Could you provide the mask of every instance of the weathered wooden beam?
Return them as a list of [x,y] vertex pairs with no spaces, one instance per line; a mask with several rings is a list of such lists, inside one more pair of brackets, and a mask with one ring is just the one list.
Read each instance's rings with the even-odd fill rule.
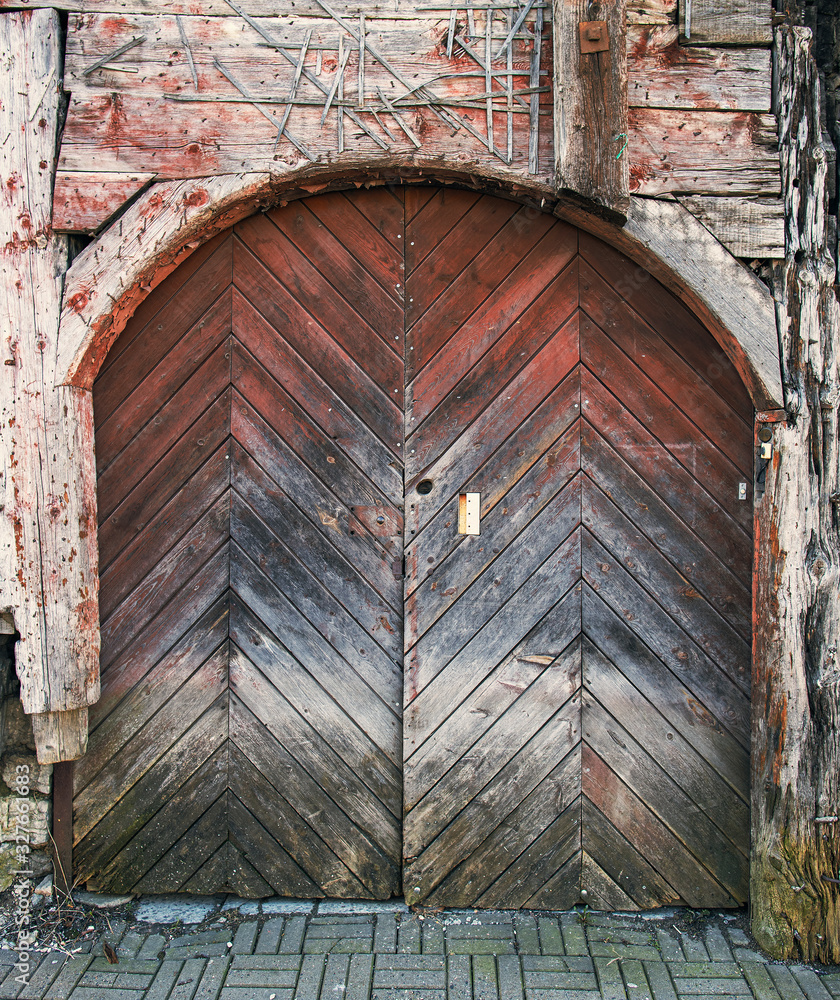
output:
[[611,0],[599,5],[599,20],[594,20],[589,16],[590,5],[584,0],[554,0],[553,11],[554,77],[554,133],[556,182],[557,192],[572,194],[621,217],[626,213],[629,203],[630,160],[628,150],[626,0]]
[[787,27],[777,29],[778,99],[784,198],[788,220],[786,258],[773,269],[773,290],[777,305],[788,421],[759,427],[756,447],[769,449],[770,458],[758,457],[756,484],[764,489],[755,506],[753,702],[751,909],[752,929],[759,944],[779,959],[798,956],[807,961],[840,963],[840,915],[837,892],[840,823],[816,823],[818,817],[836,814],[840,795],[840,516],[840,440],[837,433],[840,398],[840,310],[836,294],[836,270],[830,247],[826,152],[821,131],[820,85],[809,28]]
[[765,259],[784,257],[785,228],[784,203],[780,198],[763,198],[704,196],[678,196],[679,202],[693,214],[736,257]]
[[8,53],[7,68],[0,83],[0,177],[8,206],[0,217],[0,243],[3,265],[0,275],[0,307],[4,316],[3,353],[6,358],[3,409],[13,415],[13,429],[6,442],[8,449],[5,517],[11,519],[15,540],[13,572],[0,581],[0,607],[13,607],[20,637],[16,660],[24,711],[39,716],[76,714],[73,736],[65,738],[64,718],[48,725],[62,738],[45,742],[47,729],[35,726],[41,759],[54,760],[56,751],[77,755],[83,749],[82,716],[99,695],[96,514],[91,393],[54,385],[63,272],[67,261],[66,239],[52,234],[51,209],[60,88],[60,25],[56,11],[42,10],[0,15],[0,51]]
[[87,750],[88,736],[88,709],[86,707],[73,710],[42,713],[36,713],[31,716],[38,760],[42,764],[51,764],[76,760],[83,756]]
[[85,171],[77,173],[58,173],[54,193],[53,228],[58,232],[95,233],[123,208],[126,202],[134,197],[154,180],[155,173],[117,174],[104,174]]
[[679,16],[680,38],[685,45],[770,45],[772,41],[772,20],[773,4],[768,0],[692,0],[679,4]]

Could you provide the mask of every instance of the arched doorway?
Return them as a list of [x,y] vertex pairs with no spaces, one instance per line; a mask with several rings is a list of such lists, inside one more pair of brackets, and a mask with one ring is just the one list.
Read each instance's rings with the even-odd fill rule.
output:
[[[659,284],[597,239],[549,216],[475,192],[410,187],[325,195],[247,219],[197,252],[145,301],[111,350],[94,388],[99,463],[103,698],[91,712],[90,752],[76,769],[77,874],[104,888],[388,897],[404,887],[408,897],[453,905],[647,907],[680,900],[695,906],[735,905],[747,898],[751,509],[738,498],[739,482],[751,482],[752,405],[737,375],[708,332]],[[460,533],[459,512],[478,494],[480,534]]]

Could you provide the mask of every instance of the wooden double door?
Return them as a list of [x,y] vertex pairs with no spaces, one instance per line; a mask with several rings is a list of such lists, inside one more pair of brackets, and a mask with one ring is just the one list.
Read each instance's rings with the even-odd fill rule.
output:
[[[706,330],[656,280],[595,238],[532,209],[472,192],[410,186],[324,195],[250,218],[197,251],[145,301],[110,353],[94,389],[100,510],[102,699],[91,712],[90,750],[75,770],[75,876],[101,889],[384,898],[397,895],[429,904],[561,908],[583,901],[600,908],[736,905],[747,899],[751,514],[737,489],[752,479],[752,407],[738,376]],[[478,494],[479,533],[462,533],[467,495]]]

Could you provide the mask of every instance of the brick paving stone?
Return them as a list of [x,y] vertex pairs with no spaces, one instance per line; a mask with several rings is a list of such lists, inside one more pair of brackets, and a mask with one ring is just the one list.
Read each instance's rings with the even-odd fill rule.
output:
[[596,991],[561,990],[538,988],[526,989],[526,1000],[598,1000],[600,994]]
[[832,973],[824,976],[823,979],[823,983],[832,995],[835,998],[840,997],[840,973]]
[[273,955],[258,954],[254,955],[237,955],[233,957],[231,970],[244,969],[271,970],[284,972],[289,970],[293,971],[296,977],[301,968],[302,960],[302,955]]
[[790,970],[793,976],[809,1000],[833,1000],[832,996],[826,988],[821,979],[813,970],[800,966],[792,966]]
[[142,960],[157,960],[160,952],[164,950],[166,942],[164,937],[159,934],[151,934],[146,939],[142,945],[137,955],[137,959]]
[[206,960],[193,958],[185,960],[170,995],[170,1000],[193,1000],[206,964]]
[[146,994],[144,1000],[165,1000],[169,996],[173,986],[179,976],[183,963],[176,961],[164,960],[160,965],[159,970]]
[[295,994],[293,989],[272,987],[254,988],[253,987],[243,988],[230,987],[224,986],[219,996],[219,1000],[293,1000]]
[[751,949],[737,947],[733,949],[733,955],[736,962],[740,965],[747,963],[757,962],[761,963],[766,961],[766,958],[760,953]]
[[476,938],[459,938],[447,941],[447,950],[450,955],[489,955],[514,954],[515,950],[513,940],[493,938],[488,939]]
[[326,955],[305,955],[302,960],[295,996],[298,1000],[314,1000],[318,998],[326,964]]
[[719,927],[711,927],[707,929],[705,936],[705,942],[710,958],[714,961],[732,961],[732,953],[722,931]]
[[419,920],[414,916],[408,917],[404,914],[402,919],[398,924],[398,938],[397,949],[400,953],[407,954],[421,954],[421,928]]
[[116,990],[107,988],[78,986],[73,991],[71,995],[72,1000],[143,1000],[144,994],[144,990],[134,990],[122,989]]
[[230,929],[226,928],[216,928],[201,932],[187,933],[174,938],[170,941],[169,947],[176,947],[207,944],[217,944],[229,941],[231,937]]
[[721,978],[702,977],[698,978],[680,978],[674,977],[675,986],[678,994],[682,996],[690,995],[723,996],[749,995],[751,991],[747,982],[742,978],[735,979],[731,977]]
[[374,955],[351,955],[346,991],[344,995],[344,1000],[368,1000],[372,983]]
[[280,954],[299,954],[302,948],[306,929],[306,917],[301,915],[291,917],[287,923],[280,942],[279,951]]
[[[564,955],[567,950],[564,940],[565,936],[561,931],[560,926],[557,919],[540,917],[538,921],[539,935],[542,955]],[[588,954],[588,951],[569,951],[573,954]],[[578,930],[582,933],[582,929],[578,924]]]
[[742,972],[746,979],[756,1000],[781,1000],[780,995],[764,963],[755,961],[743,963],[741,967]]
[[311,922],[308,926],[306,936],[307,940],[312,939],[324,938],[339,939],[357,937],[371,937],[373,933],[373,925],[369,922],[329,924]]
[[440,971],[445,969],[447,963],[443,955],[426,956],[422,955],[389,954],[387,955],[377,955],[375,959],[376,970],[383,970]]
[[688,961],[701,961],[708,960],[709,956],[704,942],[698,937],[685,933],[681,934],[681,943],[685,956]]
[[473,982],[473,1000],[499,1000],[498,977],[495,957],[482,955],[473,956],[472,964]]
[[446,989],[446,972],[444,968],[436,969],[385,969],[375,966],[373,977],[373,989],[386,988],[415,989]]
[[79,983],[79,987],[104,987],[113,988],[118,987],[126,989],[145,990],[151,983],[153,977],[149,975],[141,975],[128,973],[93,971],[89,969],[82,977]]
[[512,939],[514,932],[512,923],[494,923],[485,925],[451,926],[447,927],[447,937],[451,939]]
[[577,913],[568,913],[561,916],[560,921],[565,949],[566,953],[576,955],[587,955],[589,952],[584,928]]
[[665,961],[680,961],[684,960],[684,954],[678,940],[670,931],[663,929],[657,929],[656,933],[657,943],[661,954],[661,958]]
[[133,959],[138,953],[145,940],[146,935],[133,932],[124,933],[116,947],[116,951],[120,959],[125,958]]
[[741,978],[741,970],[735,962],[674,962],[670,971],[675,978],[696,978],[700,977],[719,978],[724,977]]
[[397,930],[396,915],[392,913],[377,914],[374,938],[373,949],[376,954],[387,953],[395,953],[397,949]]
[[30,974],[29,981],[20,991],[17,995],[24,1000],[31,998],[40,998],[47,990],[60,973],[66,960],[65,956],[57,952],[47,952],[35,970]]
[[524,987],[521,964],[518,956],[497,956],[499,991],[500,1000],[524,1000]]
[[165,952],[167,958],[174,960],[179,960],[213,958],[220,958],[228,952],[228,941],[221,942],[170,947]]
[[46,994],[47,1000],[67,1000],[76,984],[93,960],[92,956],[74,956],[68,959],[64,964],[61,971]]
[[619,964],[606,958],[594,958],[594,966],[601,995],[604,1000],[626,1000],[626,994]]
[[279,948],[281,935],[285,924],[285,919],[282,917],[271,917],[264,925],[257,941],[254,952],[264,954],[276,954]]
[[221,990],[225,983],[225,979],[229,969],[231,958],[228,954],[221,959],[209,960],[202,976],[197,990],[194,996],[194,1000],[218,1000]]
[[547,988],[577,991],[598,990],[598,984],[595,975],[576,973],[529,971],[523,971],[526,991],[537,988]]
[[447,959],[447,980],[448,994],[450,998],[458,998],[458,1000],[472,1000],[472,977],[470,957],[465,955],[450,955]]
[[733,946],[745,947],[751,946],[752,942],[748,934],[740,928],[736,927],[726,927],[726,934]]
[[[431,990],[417,990],[413,989],[407,992],[400,989],[387,989],[374,990],[371,996],[372,1000],[447,1000],[447,995],[445,991]],[[327,1000],[323,996],[321,1000]]]
[[802,1000],[804,994],[788,968],[784,966],[772,965],[768,965],[767,967],[777,989],[783,1000]]
[[160,963],[156,960],[126,959],[121,959],[116,966],[109,963],[106,957],[95,957],[88,969],[88,973],[93,972],[128,973],[127,972],[152,976],[156,973]]
[[521,956],[521,965],[524,972],[537,971],[542,972],[551,971],[564,973],[569,971],[568,963],[566,958],[561,956]]
[[623,977],[628,997],[632,1000],[652,1000],[652,994],[647,979],[642,962],[635,959],[628,959],[620,962]]
[[349,969],[350,959],[349,954],[330,954],[328,958],[321,988],[321,996],[326,1000],[344,996]]
[[[593,941],[618,942],[628,945],[652,946],[654,942],[653,931],[648,929],[642,930],[624,927],[601,926],[587,927],[587,936],[591,946]],[[588,921],[592,918],[587,917]]]
[[643,965],[650,990],[654,1000],[676,1000],[676,992],[666,964],[658,961],[652,962],[644,961]]
[[564,957],[569,972],[579,972],[594,973],[593,959],[587,956],[569,956]]
[[443,954],[445,950],[445,937],[443,925],[440,920],[430,917],[425,917],[422,922],[422,952],[424,955],[429,954]]
[[660,959],[660,953],[659,949],[651,945],[646,946],[623,942],[619,940],[611,941],[594,941],[590,943],[589,952],[594,957],[616,958],[620,959],[649,960],[654,961]]
[[244,923],[240,924],[235,933],[231,950],[233,955],[247,954],[251,954],[254,948],[259,926],[257,920],[242,922]]
[[529,913],[516,913],[513,920],[514,934],[518,953],[536,955],[540,954],[539,934],[535,917]]

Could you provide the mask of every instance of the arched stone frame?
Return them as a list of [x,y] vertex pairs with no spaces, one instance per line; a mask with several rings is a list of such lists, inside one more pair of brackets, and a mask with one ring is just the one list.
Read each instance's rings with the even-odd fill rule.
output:
[[[201,244],[254,212],[326,190],[381,183],[450,182],[509,197],[562,218],[614,246],[669,289],[705,324],[739,372],[757,411],[757,422],[778,419],[783,415],[783,393],[774,302],[767,288],[731,254],[680,203],[633,198],[624,227],[610,223],[574,204],[557,200],[543,185],[512,184],[506,179],[445,174],[439,169],[424,178],[418,170],[365,176],[354,182],[325,168],[317,178],[246,174],[155,184],[78,257],[67,273],[57,353],[56,385],[71,387],[78,425],[85,428],[74,460],[88,495],[96,495],[91,387],[105,357],[132,314],[149,293]],[[766,616],[755,600],[773,600],[768,585],[758,586],[754,575],[753,630]],[[753,713],[753,743],[762,725]],[[98,579],[96,566],[90,566],[90,579]],[[755,545],[768,544],[759,534]]]

